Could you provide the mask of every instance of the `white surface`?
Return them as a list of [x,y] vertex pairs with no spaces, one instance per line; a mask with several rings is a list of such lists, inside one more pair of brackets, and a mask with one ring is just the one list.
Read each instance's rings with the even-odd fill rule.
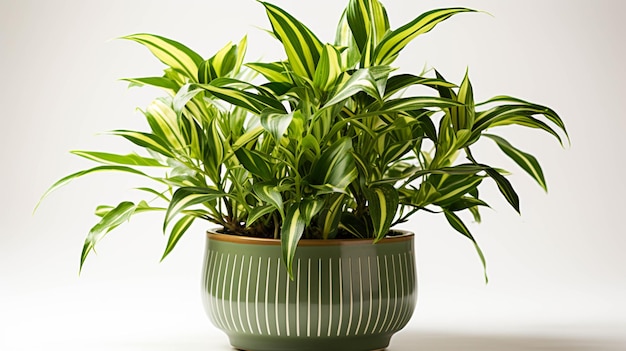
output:
[[[3,186],[0,224],[0,350],[230,350],[226,338],[204,317],[198,291],[204,227],[198,224],[164,263],[157,263],[166,240],[160,234],[160,219],[146,214],[112,233],[98,248],[99,255],[90,257],[80,279],[76,271],[83,237],[96,220],[91,213],[97,204],[119,202],[138,184],[133,177],[98,175],[74,183],[50,196],[34,217],[30,214],[41,193],[57,178],[90,165],[66,153],[73,149],[115,149],[125,153],[123,141],[94,134],[117,128],[142,128],[144,122],[134,108],[143,106],[154,96],[155,90],[128,90],[117,78],[158,75],[162,67],[144,48],[129,42],[109,39],[137,32],[149,32],[177,39],[205,56],[248,33],[250,44],[248,59],[282,57],[279,47],[254,26],[269,27],[261,6],[254,1],[234,0],[226,2],[192,1],[176,3],[168,1],[0,1],[0,62],[2,121],[0,182]],[[416,232],[420,291],[418,309],[410,325],[393,339],[389,350],[513,350],[556,350],[567,351],[626,350],[626,238],[622,223],[625,196],[623,153],[625,122],[623,105],[626,81],[623,13],[626,3],[617,1],[401,1],[387,0],[386,4],[394,28],[429,8],[462,5],[492,13],[456,16],[410,45],[396,63],[407,70],[420,70],[426,62],[443,72],[448,79],[460,81],[468,65],[478,101],[496,94],[509,94],[552,106],[566,119],[573,145],[563,151],[551,138],[532,132],[509,135],[515,145],[537,155],[544,167],[550,191],[547,195],[520,171],[512,179],[522,197],[522,218],[509,209],[493,187],[483,190],[495,210],[484,211],[484,224],[470,226],[487,256],[491,283],[484,285],[480,265],[470,243],[451,231],[443,219],[423,214],[404,227]],[[331,41],[335,22],[344,4],[340,1],[298,2],[283,0],[275,2],[309,24],[324,41]],[[512,165],[486,142],[482,159],[508,167]]]

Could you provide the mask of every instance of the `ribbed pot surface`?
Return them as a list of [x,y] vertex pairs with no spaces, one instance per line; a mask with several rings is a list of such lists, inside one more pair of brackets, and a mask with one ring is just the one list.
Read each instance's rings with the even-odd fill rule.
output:
[[203,300],[206,311],[212,322],[229,336],[232,346],[239,349],[258,351],[308,351],[356,351],[386,349],[392,335],[407,324],[415,308],[417,292],[413,233],[407,233],[385,239],[375,244],[370,240],[301,240],[294,261],[294,280],[290,279],[282,261],[280,240],[247,238],[214,233],[208,233],[203,278]]

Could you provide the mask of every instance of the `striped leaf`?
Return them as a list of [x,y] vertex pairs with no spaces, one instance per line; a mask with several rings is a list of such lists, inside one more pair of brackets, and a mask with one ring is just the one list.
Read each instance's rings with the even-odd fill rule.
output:
[[236,106],[238,106],[258,115],[266,108],[270,108],[286,112],[284,106],[276,99],[233,88],[221,87],[211,85],[203,84],[198,86],[208,91],[215,96],[223,100]]
[[362,54],[367,48],[369,40],[375,45],[378,44],[390,28],[388,17],[385,9],[381,3],[377,0],[351,0],[347,8],[347,20],[356,43]]
[[377,46],[373,58],[373,65],[388,65],[392,63],[403,48],[416,37],[431,30],[439,23],[458,13],[469,12],[474,12],[474,10],[463,8],[448,8],[444,9],[438,9],[426,12],[415,19],[399,28],[388,33]]
[[298,203],[291,203],[286,210],[286,214],[281,227],[281,239],[282,257],[290,277],[293,281],[293,262],[298,243],[303,233],[305,226],[305,220],[301,214]]
[[82,270],[83,265],[88,255],[94,248],[97,242],[113,229],[126,221],[132,216],[136,208],[136,204],[126,201],[120,203],[114,208],[108,211],[95,226],[91,228],[84,243],[81,255],[80,264],[80,270]]
[[278,210],[282,217],[284,216],[283,205],[283,200],[281,194],[274,185],[265,183],[255,183],[253,186],[253,190],[256,195],[264,202],[272,206],[272,208]]
[[147,85],[156,87],[164,89],[170,92],[178,90],[180,86],[174,81],[165,77],[146,77],[144,78],[126,78],[121,80],[129,82],[129,87],[138,86],[143,86]]
[[36,205],[34,211],[36,211],[43,199],[47,197],[51,193],[57,189],[67,184],[75,179],[91,173],[106,171],[115,171],[135,174],[147,177],[152,179],[157,180],[140,171],[130,167],[125,166],[109,165],[105,165],[103,166],[99,166],[73,173],[62,178],[57,181],[51,186],[46,191],[42,196]]
[[510,102],[517,105],[526,106],[531,109],[537,111],[537,114],[541,114],[548,118],[551,122],[555,124],[567,135],[566,127],[565,127],[564,123],[558,114],[552,109],[546,106],[541,105],[532,103],[521,99],[509,96],[504,95],[500,95],[492,98],[480,104],[483,105],[498,102]]
[[165,156],[173,158],[174,154],[167,148],[163,146],[168,144],[161,138],[156,135],[149,133],[140,132],[127,130],[117,130],[110,133],[112,134],[121,136],[135,144],[139,146],[156,152]]
[[199,65],[198,80],[201,83],[208,84],[214,79],[226,76],[234,69],[237,61],[237,46],[230,42],[221,49],[212,57],[204,61]]
[[264,180],[268,180],[273,179],[274,175],[272,171],[270,160],[267,157],[267,155],[262,153],[255,150],[251,150],[244,148],[239,148],[235,153],[236,157],[246,170]]
[[260,206],[255,206],[251,208],[246,219],[246,227],[249,227],[256,222],[256,221],[264,216],[268,215],[275,211],[276,209],[274,206],[270,205],[261,206],[259,205]]
[[476,241],[468,229],[463,222],[457,215],[450,211],[444,210],[445,216],[448,222],[455,230],[471,240],[474,246],[483,266],[485,282],[488,283],[488,279],[486,261],[483,253]]
[[258,62],[252,63],[246,63],[245,65],[251,69],[259,73],[271,82],[283,83],[287,83],[292,84],[293,82],[288,73],[290,69],[288,63],[284,62],[274,62],[270,63]]
[[368,201],[369,213],[371,217],[374,228],[374,237],[378,240],[382,240],[387,234],[398,208],[399,200],[399,196],[397,191],[393,186],[386,184],[382,184],[368,188],[364,193]]
[[384,92],[385,91],[378,86],[384,85],[388,74],[393,70],[393,68],[385,66],[360,69],[354,72],[350,78],[345,82],[325,105],[325,107],[328,107],[338,103],[362,91],[380,101]]
[[173,218],[182,211],[191,206],[214,201],[227,195],[215,189],[203,187],[182,187],[175,191],[169,204],[166,213],[163,228],[164,232]]
[[308,226],[313,218],[321,211],[324,205],[324,200],[321,198],[308,197],[310,198],[303,199],[300,204],[300,209],[301,215],[305,221],[305,225]]
[[274,5],[264,2],[260,2],[264,5],[275,35],[282,43],[292,69],[297,75],[313,79],[314,73],[321,54],[323,49],[323,46],[319,39],[304,25],[282,9]]
[[452,83],[446,81],[442,79],[422,77],[409,74],[398,74],[400,75],[393,76],[388,79],[386,88],[385,89],[385,99],[391,97],[392,95],[410,87],[414,85],[423,85],[435,88],[440,86],[449,89],[456,87],[456,85]]
[[486,129],[494,126],[512,124],[516,124],[545,130],[556,137],[562,145],[561,137],[551,128],[542,122],[533,118],[533,116],[542,115],[558,126],[569,139],[569,137],[561,119],[553,110],[543,106],[524,102],[524,101],[508,97],[497,97],[488,101],[490,102],[511,100],[520,103],[501,105],[493,107],[488,110],[481,112],[477,115],[472,131],[475,136],[477,136]]
[[[168,144],[163,144],[163,148],[167,145],[169,149],[177,150],[179,153],[186,148],[187,144],[181,132],[179,117],[170,104],[166,104],[164,101],[158,100],[154,100],[148,107],[144,113],[149,122],[154,134],[164,139]],[[181,95],[186,93],[188,96],[186,89],[182,89]],[[188,100],[182,103],[181,110]]]
[[101,152],[89,151],[75,150],[70,153],[92,160],[99,163],[111,165],[126,165],[135,166],[158,167],[167,167],[154,159],[140,156],[134,153],[132,154],[123,155]]
[[323,92],[328,92],[333,89],[338,78],[340,77],[344,70],[345,65],[342,61],[342,57],[340,51],[335,47],[329,44],[326,44],[323,49],[319,63],[316,68],[313,80],[314,86]]
[[197,217],[193,215],[184,215],[175,223],[170,233],[166,247],[163,255],[161,261],[171,252],[179,240],[182,236],[189,228],[193,222]]
[[138,42],[146,47],[162,62],[178,72],[184,75],[192,81],[197,81],[198,69],[203,60],[201,56],[182,44],[177,42],[160,36],[149,34],[140,33],[123,37],[121,38]]
[[356,178],[358,174],[352,153],[352,143],[350,137],[343,137],[337,141],[325,150],[323,152],[317,162],[312,166],[312,170],[309,176],[309,182],[314,185],[329,185],[335,188],[344,189]]
[[287,130],[293,119],[293,113],[285,113],[284,111],[271,109],[266,109],[261,113],[260,120],[261,124],[273,137],[277,145],[279,144],[281,139]]
[[457,97],[458,101],[464,104],[464,106],[458,108],[452,119],[452,124],[456,131],[464,129],[471,129],[474,123],[475,115],[475,110],[472,86],[467,72],[467,70],[458,92]]
[[345,48],[342,53],[342,57],[348,68],[354,68],[359,61],[361,55],[360,54],[359,49],[356,43],[347,20],[347,9],[345,9],[340,18],[339,22],[337,26],[335,38],[335,45],[341,47]]
[[334,238],[337,232],[337,229],[339,224],[346,195],[342,193],[334,193],[326,198],[324,206],[319,215],[318,224],[322,232],[323,239]]
[[462,104],[454,100],[436,97],[418,96],[420,97],[398,98],[385,101],[380,107],[375,108],[368,112],[360,114],[360,116],[364,116],[386,114],[396,112],[400,112],[418,110],[425,108],[447,108],[451,107],[462,106]]
[[492,168],[487,168],[485,171],[489,177],[491,177],[496,183],[501,193],[509,203],[517,212],[521,214],[520,210],[519,197],[512,186],[510,182],[501,174],[496,170]]
[[535,157],[514,147],[507,141],[499,136],[488,134],[483,134],[484,136],[494,140],[501,150],[514,161],[534,179],[535,179],[542,188],[547,192],[547,186],[544,175],[539,163]]
[[466,175],[451,175],[445,174],[443,175],[437,175],[430,178],[429,181],[437,180],[433,184],[437,190],[440,196],[433,200],[433,202],[442,205],[456,201],[477,187],[482,182],[483,177],[472,175],[474,174]]

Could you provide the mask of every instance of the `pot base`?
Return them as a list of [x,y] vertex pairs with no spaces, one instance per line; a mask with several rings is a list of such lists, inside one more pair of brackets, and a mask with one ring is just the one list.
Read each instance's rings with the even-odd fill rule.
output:
[[390,342],[391,334],[385,334],[381,335],[372,335],[340,337],[278,337],[247,335],[229,335],[231,345],[237,350],[246,351],[317,351],[321,350],[328,351],[382,351],[386,349]]

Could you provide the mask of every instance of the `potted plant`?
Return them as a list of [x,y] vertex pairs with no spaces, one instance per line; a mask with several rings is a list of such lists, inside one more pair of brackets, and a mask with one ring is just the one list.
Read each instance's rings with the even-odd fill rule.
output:
[[[96,243],[110,231],[140,212],[164,211],[164,230],[169,236],[163,256],[167,256],[195,219],[208,220],[218,227],[208,232],[203,281],[203,301],[213,323],[227,333],[234,347],[251,350],[369,350],[386,348],[392,334],[406,325],[415,307],[416,283],[412,233],[391,229],[419,211],[443,214],[454,230],[471,240],[484,266],[484,256],[458,213],[466,210],[479,222],[479,208],[487,205],[477,191],[483,182],[494,182],[510,205],[519,212],[518,196],[502,170],[483,163],[471,150],[475,143],[488,138],[545,189],[547,184],[536,158],[512,146],[506,139],[486,131],[504,124],[543,130],[560,141],[568,135],[560,117],[550,108],[505,95],[476,104],[468,74],[458,85],[448,81],[436,70],[417,75],[394,73],[393,61],[409,42],[455,14],[474,11],[463,7],[431,10],[392,31],[384,6],[377,0],[350,0],[339,22],[334,44],[324,43],[302,23],[277,6],[262,1],[276,39],[284,46],[286,59],[275,62],[245,62],[246,37],[237,44],[230,43],[206,60],[179,42],[155,35],[137,33],[124,38],[145,45],[166,67],[163,76],[125,79],[132,85],[161,87],[167,94],[154,100],[143,112],[148,123],[147,131],[115,130],[110,133],[122,137],[144,152],[124,155],[91,151],[72,151],[101,165],[69,175],[55,183],[45,195],[75,178],[99,171],[127,172],[147,179],[154,185],[138,188],[147,195],[146,200],[96,208],[100,221],[89,231],[81,255],[80,268]],[[432,94],[406,95],[408,87],[425,87]]]

